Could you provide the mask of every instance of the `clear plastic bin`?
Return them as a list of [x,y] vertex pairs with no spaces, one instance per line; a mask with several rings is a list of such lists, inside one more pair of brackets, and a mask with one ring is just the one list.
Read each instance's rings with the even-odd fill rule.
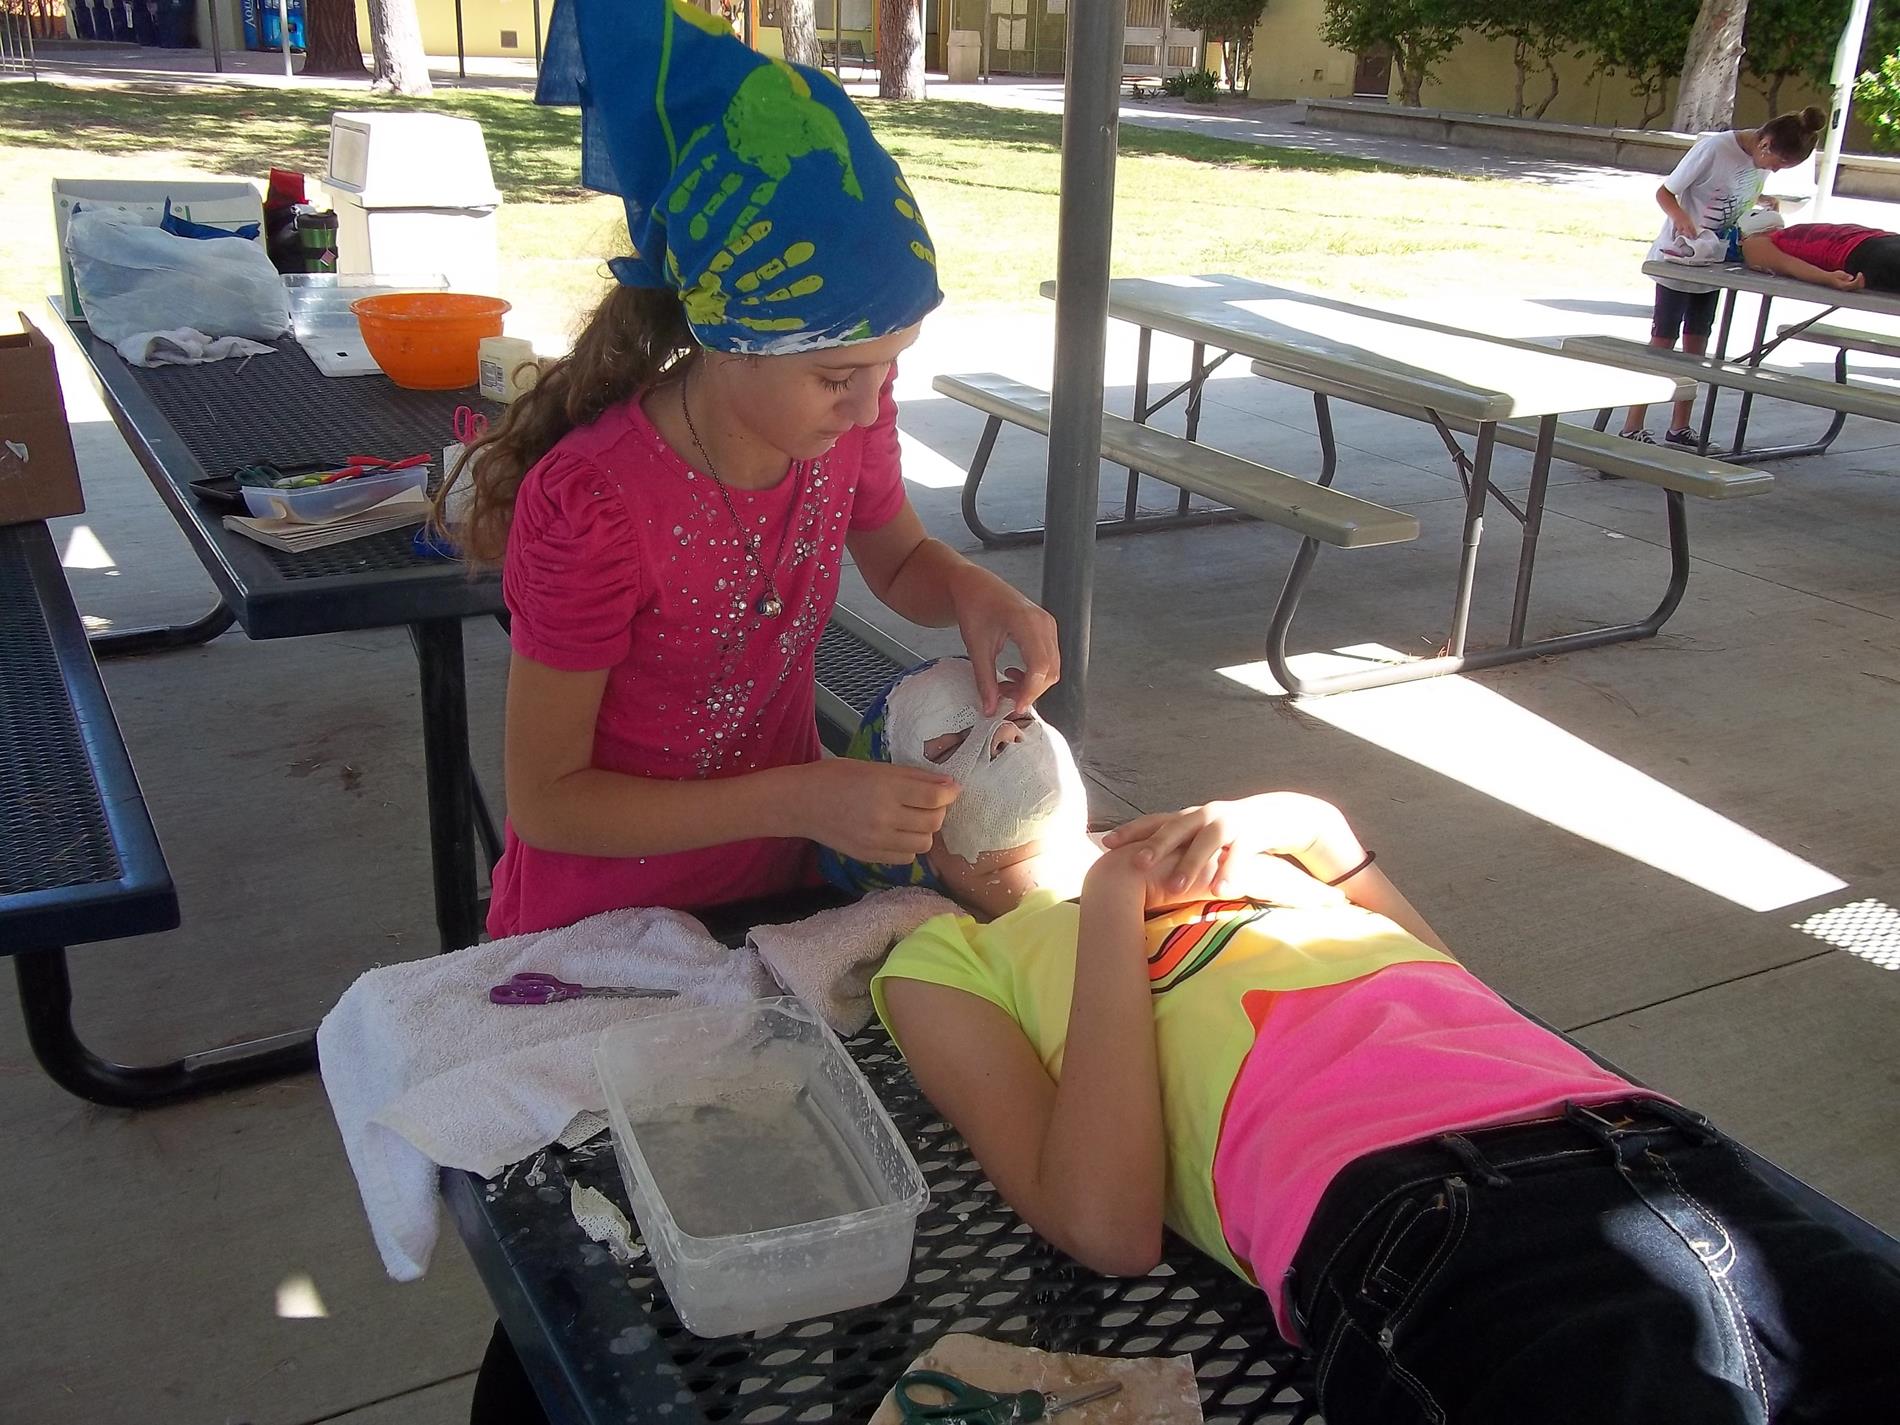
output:
[[275,518],[287,511],[293,517],[313,524],[360,512],[401,491],[426,488],[431,467],[423,465],[378,475],[361,476],[325,485],[283,490],[246,486],[240,486],[249,515],[259,518]]
[[922,1175],[871,1087],[828,1029],[798,1000],[786,996],[739,1006],[690,1009],[651,1015],[604,1031],[595,1056],[623,1178],[648,1251],[682,1322],[698,1336],[720,1336],[768,1328],[877,1302],[900,1290],[909,1275],[915,1221],[930,1197]]

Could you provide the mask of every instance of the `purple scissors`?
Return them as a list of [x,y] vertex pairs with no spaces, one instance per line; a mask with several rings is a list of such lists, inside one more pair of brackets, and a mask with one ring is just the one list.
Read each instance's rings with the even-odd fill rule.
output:
[[675,990],[632,987],[594,987],[567,982],[548,974],[537,972],[522,972],[491,988],[488,995],[492,1003],[506,1005],[541,1005],[588,997],[635,997],[668,998],[678,994]]

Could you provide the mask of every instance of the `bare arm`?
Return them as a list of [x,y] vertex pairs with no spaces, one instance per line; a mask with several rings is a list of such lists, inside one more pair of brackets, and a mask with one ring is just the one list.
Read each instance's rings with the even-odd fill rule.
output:
[[1019,708],[1028,708],[1060,675],[1054,618],[1000,577],[976,565],[929,535],[907,499],[898,514],[878,529],[852,532],[846,540],[850,554],[874,594],[890,609],[913,622],[929,627],[957,626],[972,659],[987,714],[996,706],[995,663],[1006,641],[1014,640],[1026,663],[1018,688]]
[[1136,850],[1106,856],[1091,872],[1082,898],[1075,981],[1060,1083],[1052,1082],[1020,1028],[1001,1009],[967,992],[917,981],[887,980],[884,999],[896,1035],[921,1088],[963,1137],[1005,1200],[1041,1235],[1095,1271],[1132,1276],[1150,1271],[1160,1258],[1165,1166],[1158,1072],[1143,933],[1144,883]]
[[1746,264],[1753,269],[1842,290],[1855,290],[1864,286],[1864,276],[1819,267],[1784,251],[1766,234],[1759,234],[1742,240],[1742,252]]
[[[1178,812],[1146,815],[1111,831],[1104,842],[1113,848],[1143,843],[1153,848],[1172,891],[1180,895],[1205,884],[1217,895],[1256,896],[1287,904],[1322,904],[1340,897],[1384,916],[1427,945],[1451,953],[1422,916],[1376,866],[1365,866],[1366,850],[1341,811],[1323,799],[1302,793],[1269,792],[1228,802],[1212,802]],[[1337,882],[1338,893],[1327,891],[1324,884]],[[1298,869],[1286,865],[1287,858],[1298,863]]]
[[596,726],[608,671],[570,672],[515,654],[511,661],[507,700],[504,768],[509,819],[517,836],[539,849],[607,857],[632,857],[690,850],[758,837],[808,837],[860,858],[882,863],[906,861],[927,850],[957,789],[949,779],[928,771],[840,759],[777,768],[729,778],[677,780],[633,776],[593,766]]
[[1691,239],[1700,233],[1699,227],[1682,206],[1676,195],[1666,185],[1660,185],[1656,191],[1656,201],[1680,235]]

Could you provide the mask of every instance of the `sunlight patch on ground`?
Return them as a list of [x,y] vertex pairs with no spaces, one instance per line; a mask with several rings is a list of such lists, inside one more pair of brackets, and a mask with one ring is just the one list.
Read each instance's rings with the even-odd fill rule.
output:
[[905,481],[929,489],[960,489],[965,481],[965,468],[907,432],[900,431],[902,473]]
[[1817,913],[1795,923],[1793,928],[1864,959],[1881,968],[1900,971],[1900,910],[1877,899],[1865,899]]
[[306,1273],[297,1272],[287,1277],[276,1288],[276,1316],[285,1319],[309,1319],[326,1318],[329,1313],[312,1278]]
[[72,528],[61,562],[66,569],[107,570],[116,572],[116,562],[89,526],[80,523]]
[[[1299,700],[1299,711],[1543,820],[1753,911],[1769,911],[1841,890],[1846,883],[1486,687],[1455,675],[1401,686]],[[1376,644],[1290,659],[1303,677],[1402,659],[1400,655]],[[1285,696],[1264,661],[1217,670],[1225,677],[1268,696]]]

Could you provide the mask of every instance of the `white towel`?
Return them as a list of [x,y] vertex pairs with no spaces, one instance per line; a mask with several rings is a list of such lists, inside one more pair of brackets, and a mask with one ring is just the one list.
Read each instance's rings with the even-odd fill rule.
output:
[[193,328],[186,327],[160,332],[146,332],[129,336],[118,343],[116,349],[125,362],[137,366],[204,364],[239,355],[273,354],[274,347],[242,337],[230,336],[215,338]]
[[821,912],[797,922],[756,927],[747,941],[785,990],[797,996],[837,1033],[849,1037],[869,1023],[874,1009],[869,990],[871,978],[898,941],[937,915],[959,913],[959,907],[937,893],[918,887],[878,892],[852,904]]
[[1663,254],[1665,260],[1686,265],[1705,266],[1726,264],[1730,259],[1730,240],[1727,234],[1705,232],[1692,239],[1687,239],[1678,234]]
[[[437,1235],[436,1164],[489,1176],[554,1140],[579,1112],[603,1108],[591,1058],[600,1030],[626,1019],[691,1003],[742,1003],[773,993],[770,977],[750,951],[719,945],[696,920],[675,911],[640,909],[607,912],[562,929],[510,938],[425,960],[371,969],[346,991],[317,1031],[321,1073],[378,1249],[392,1278],[413,1281],[425,1272]],[[676,999],[587,998],[543,1006],[497,1006],[488,1001],[488,989],[527,969],[576,982],[679,990]]]

